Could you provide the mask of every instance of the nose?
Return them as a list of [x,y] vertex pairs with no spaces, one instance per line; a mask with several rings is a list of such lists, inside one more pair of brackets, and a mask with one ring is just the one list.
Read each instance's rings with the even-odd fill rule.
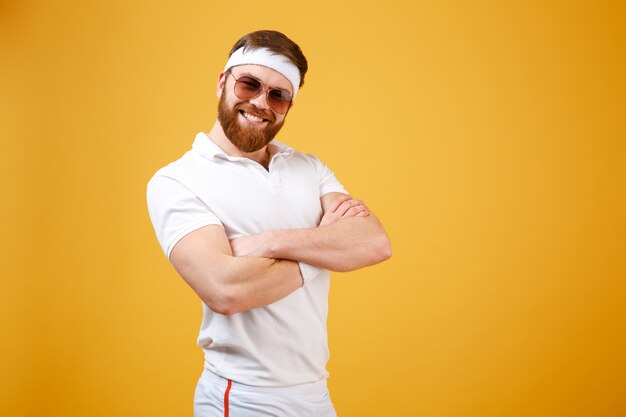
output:
[[267,102],[267,92],[264,87],[262,92],[258,96],[254,98],[249,100],[250,103],[258,108],[262,110],[269,110],[270,108]]

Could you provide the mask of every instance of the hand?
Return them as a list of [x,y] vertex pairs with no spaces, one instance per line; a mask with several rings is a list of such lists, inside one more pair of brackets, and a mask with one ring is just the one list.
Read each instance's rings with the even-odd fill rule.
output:
[[270,234],[270,232],[262,232],[262,233],[230,240],[231,248],[234,256],[248,256],[267,257],[271,257],[270,253],[271,249],[270,245],[272,241]]
[[322,226],[330,224],[342,218],[353,217],[362,217],[369,216],[369,211],[363,201],[355,199],[347,195],[336,198],[329,207],[329,208],[324,214],[320,222],[319,226]]

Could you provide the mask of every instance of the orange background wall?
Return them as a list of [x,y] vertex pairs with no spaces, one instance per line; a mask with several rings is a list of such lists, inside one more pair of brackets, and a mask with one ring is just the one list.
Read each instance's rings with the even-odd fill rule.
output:
[[0,177],[2,181],[0,325],[2,329],[0,407],[1,416],[191,416],[194,387],[202,367],[202,352],[195,344],[201,317],[200,302],[161,254],[145,206],[145,186],[152,173],[188,150],[197,131],[209,131],[216,114],[215,82],[233,43],[248,31],[271,28],[285,32],[303,47],[311,69],[279,139],[302,151],[317,153],[356,197],[363,198],[384,223],[392,239],[394,256],[385,264],[346,274],[334,274],[330,310],[330,392],[340,416],[516,417],[541,416],[626,416],[626,15],[623,1],[462,2],[366,1],[264,2],[0,1]]

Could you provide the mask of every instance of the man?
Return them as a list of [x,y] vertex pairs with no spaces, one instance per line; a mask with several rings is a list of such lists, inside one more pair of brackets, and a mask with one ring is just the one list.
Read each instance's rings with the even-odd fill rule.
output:
[[300,153],[273,139],[283,124],[306,74],[307,62],[298,45],[279,32],[257,31],[244,36],[234,46],[217,84],[218,118],[209,134],[198,133],[191,149],[176,161],[159,170],[148,183],[147,193],[149,212],[160,244],[176,270],[201,298],[204,314],[198,341],[205,354],[205,368],[196,388],[194,410],[196,417],[215,416],[336,416],[326,387],[328,351],[326,325],[330,271],[349,271],[383,261],[391,256],[389,240],[380,223],[363,202],[350,197],[331,171],[314,156]]

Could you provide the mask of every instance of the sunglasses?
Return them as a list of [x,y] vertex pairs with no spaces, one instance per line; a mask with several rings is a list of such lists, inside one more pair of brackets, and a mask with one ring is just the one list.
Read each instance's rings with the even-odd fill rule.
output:
[[266,88],[260,80],[248,75],[244,75],[237,78],[231,73],[231,74],[235,80],[234,92],[237,97],[244,100],[249,100],[258,97],[265,90],[267,90],[267,95],[266,99],[269,106],[276,114],[285,114],[288,110],[292,101],[292,96],[286,91],[275,88]]

